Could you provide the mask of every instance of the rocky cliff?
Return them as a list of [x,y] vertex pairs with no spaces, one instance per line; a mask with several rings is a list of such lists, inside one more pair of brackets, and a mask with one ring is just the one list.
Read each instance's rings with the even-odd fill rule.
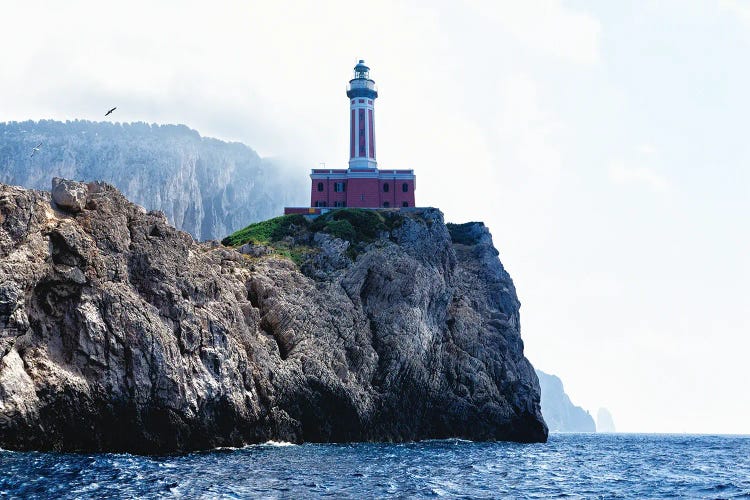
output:
[[561,432],[596,432],[596,426],[592,417],[586,410],[574,404],[565,392],[562,382],[559,377],[545,373],[540,370],[536,370],[541,390],[541,407],[544,418],[550,431]]
[[395,441],[455,437],[483,440],[545,441],[548,432],[540,411],[538,381],[525,356],[519,330],[519,304],[512,281],[499,260],[488,230],[479,222],[447,228],[438,209],[407,212],[342,211],[348,220],[283,218],[264,245],[251,241],[234,250],[214,242],[200,243],[169,225],[164,215],[132,204],[112,186],[101,183],[83,184],[57,180],[51,193],[0,185],[0,447],[12,449],[117,450],[152,453],[232,446],[269,440],[336,442],[367,440]]
[[[86,180],[102,180],[114,184],[133,201],[149,209],[163,211],[171,223],[199,240],[220,238],[252,222],[269,218],[281,212],[284,206],[302,204],[310,194],[305,175],[287,176],[279,164],[260,158],[251,148],[239,143],[229,143],[201,136],[195,131],[181,125],[152,125],[144,123],[122,123],[42,120],[20,122],[0,123],[0,182],[29,188],[46,189],[52,176]],[[41,143],[41,148],[31,156],[32,148]]]
[[608,433],[615,433],[616,429],[613,418],[609,410],[605,408],[599,408],[597,415],[597,419],[596,426],[597,432]]

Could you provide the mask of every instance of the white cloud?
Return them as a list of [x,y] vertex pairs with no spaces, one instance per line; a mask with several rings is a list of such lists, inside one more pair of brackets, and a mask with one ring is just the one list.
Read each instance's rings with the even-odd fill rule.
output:
[[668,190],[670,185],[666,178],[661,175],[652,168],[640,165],[631,165],[621,159],[611,161],[608,172],[611,180],[619,184],[637,184],[645,186],[655,191],[660,192]]
[[750,24],[750,2],[737,0],[720,0],[720,4],[723,8],[739,18],[744,23]]
[[522,1],[510,0],[489,2],[480,0],[474,0],[471,5],[525,45],[539,51],[574,63],[591,64],[598,62],[600,55],[600,45],[601,25],[597,18],[587,13],[577,12],[564,6],[560,0],[526,0]]
[[562,168],[562,162],[559,141],[564,126],[543,102],[538,82],[529,76],[522,74],[514,74],[500,81],[498,92],[498,105],[493,114],[498,119],[497,138],[497,148],[504,161],[513,167],[503,174],[530,176],[535,183],[546,182],[554,184]]

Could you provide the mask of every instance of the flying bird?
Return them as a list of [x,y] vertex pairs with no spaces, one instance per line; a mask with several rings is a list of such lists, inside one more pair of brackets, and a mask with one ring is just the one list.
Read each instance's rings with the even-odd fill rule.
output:
[[107,112],[105,115],[105,117],[109,115],[118,108],[116,107],[114,107],[108,111]]
[[39,151],[42,145],[42,142],[40,142],[37,146],[32,149],[31,157],[33,158],[34,154]]

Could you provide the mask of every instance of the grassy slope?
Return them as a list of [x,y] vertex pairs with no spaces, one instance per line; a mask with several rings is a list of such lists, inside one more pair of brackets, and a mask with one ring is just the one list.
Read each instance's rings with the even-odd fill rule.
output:
[[362,243],[366,244],[375,240],[381,232],[392,230],[403,222],[403,216],[396,213],[359,209],[340,209],[328,213],[310,221],[301,215],[285,215],[250,225],[221,240],[224,245],[236,247],[248,243],[271,246],[280,254],[289,257],[299,264],[310,250],[308,246],[292,245],[283,241],[288,235],[296,238],[307,233],[324,232],[351,243],[352,257],[356,256],[356,246]]

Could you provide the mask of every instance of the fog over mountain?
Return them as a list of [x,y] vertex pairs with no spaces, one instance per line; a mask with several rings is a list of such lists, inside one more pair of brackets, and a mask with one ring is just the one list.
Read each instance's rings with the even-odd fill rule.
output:
[[[161,125],[142,123],[122,123],[42,120],[0,123],[0,182],[32,188],[48,190],[51,177],[56,176],[90,181],[103,180],[116,185],[131,199],[149,209],[162,210],[176,227],[190,233],[198,240],[221,238],[249,223],[280,215],[285,205],[305,203],[306,179],[302,176],[286,176],[280,163],[261,158],[256,152],[244,144],[203,137],[196,131],[182,125]],[[32,155],[33,148],[41,143],[41,148]]]
[[611,414],[608,409],[604,408],[599,408],[597,415],[597,422],[596,424],[597,432],[607,432],[612,433],[616,432],[616,429],[613,418]]

